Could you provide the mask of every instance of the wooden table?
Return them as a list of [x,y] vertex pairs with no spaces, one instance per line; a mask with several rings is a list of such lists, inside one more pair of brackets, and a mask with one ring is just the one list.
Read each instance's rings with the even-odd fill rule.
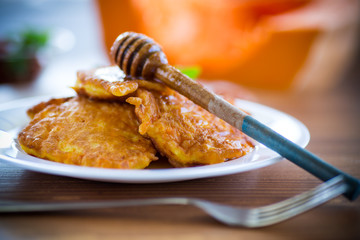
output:
[[[259,229],[249,229],[224,226],[212,219],[196,208],[183,206],[160,206],[63,212],[3,214],[0,215],[0,239],[195,239],[351,239],[360,239],[360,199],[350,202],[341,196],[311,211],[279,224]],[[290,162],[285,160],[278,163],[258,170],[227,176],[181,182],[157,184],[125,184],[96,182],[49,175],[28,171],[0,161],[0,200],[50,201],[79,201],[125,199],[135,199],[151,197],[184,196],[201,198],[221,203],[242,206],[258,206],[276,202],[307,190],[319,184],[320,181]],[[310,143],[307,148],[330,163],[360,179],[360,89],[357,76],[343,82],[342,86],[334,90],[321,93],[301,93],[297,94],[281,93],[267,93],[255,92],[257,101],[286,112],[301,120],[309,129],[312,135]]]

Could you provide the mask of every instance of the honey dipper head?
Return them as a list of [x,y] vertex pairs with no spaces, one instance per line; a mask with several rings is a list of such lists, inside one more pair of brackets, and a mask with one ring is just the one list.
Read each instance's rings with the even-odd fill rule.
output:
[[161,47],[150,38],[142,34],[131,32],[125,32],[117,37],[111,48],[111,56],[115,64],[119,66],[121,70],[123,70],[126,75],[131,77],[136,78],[152,79],[156,70],[156,68],[163,64],[168,64],[166,57],[162,51]]

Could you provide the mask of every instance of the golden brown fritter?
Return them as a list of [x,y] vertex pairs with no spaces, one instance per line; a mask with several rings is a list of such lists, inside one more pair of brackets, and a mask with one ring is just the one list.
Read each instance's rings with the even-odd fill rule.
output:
[[157,159],[155,150],[150,140],[146,139],[138,133],[139,124],[134,112],[134,107],[128,104],[115,102],[97,101],[82,97],[74,97],[76,98],[55,99],[40,104],[27,111],[33,119],[28,125],[19,135],[18,139],[23,149],[28,153],[37,157],[43,158],[62,163],[96,167],[131,169],[141,169],[147,167],[150,162]]
[[159,152],[167,157],[172,165],[178,167],[182,167],[220,163],[226,160],[241,157],[253,149],[253,145],[250,139],[238,130],[197,105],[185,97],[169,89],[162,91],[150,91],[143,89],[138,89],[136,93],[136,97],[128,97],[127,102],[136,106],[135,111],[141,123],[139,131],[142,135],[150,137],[153,143]]
[[133,80],[125,79],[124,74],[116,67],[111,66],[88,71],[82,71],[78,73],[78,78],[74,88],[78,93],[80,97],[73,98],[53,99],[47,102],[39,104],[28,110],[28,114],[33,119],[30,123],[19,135],[19,141],[23,149],[28,153],[38,157],[65,163],[88,166],[131,169],[136,168],[145,168],[151,161],[156,160],[154,145],[162,155],[167,157],[173,166],[182,167],[219,163],[242,156],[253,149],[252,141],[239,131],[195,104],[191,101],[160,83],[142,80]]
[[164,86],[160,84],[153,82],[142,80],[133,79],[131,80],[125,78],[125,74],[116,66],[108,66],[106,67],[102,67],[88,71],[79,71],[77,74],[77,80],[74,89],[79,95],[85,95],[89,97],[94,99],[113,100],[124,100],[124,97],[129,95],[133,93],[140,87],[144,87],[148,89],[161,90]]

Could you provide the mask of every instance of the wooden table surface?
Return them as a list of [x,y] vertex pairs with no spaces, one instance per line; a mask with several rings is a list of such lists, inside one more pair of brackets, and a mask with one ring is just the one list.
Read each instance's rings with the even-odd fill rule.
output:
[[[0,214],[0,239],[195,239],[350,239],[360,239],[360,199],[350,202],[341,196],[319,207],[285,222],[268,227],[257,229],[249,229],[222,225],[194,207],[176,206],[131,207],[122,209],[111,209],[61,212]],[[287,198],[320,184],[319,180],[285,159],[273,165],[248,172],[226,176],[180,182],[156,184],[129,184],[97,182],[50,175],[25,170],[0,160],[0,200],[47,201],[78,201],[128,199],[137,199],[151,197],[183,196],[201,198],[221,203],[242,206],[259,206],[276,202]],[[330,163],[360,179],[360,101],[359,74],[350,80],[343,81],[342,85],[336,89],[322,93],[301,93],[297,94],[281,93],[266,93],[255,92],[257,101],[288,113],[302,121],[310,129],[311,139],[307,148]]]

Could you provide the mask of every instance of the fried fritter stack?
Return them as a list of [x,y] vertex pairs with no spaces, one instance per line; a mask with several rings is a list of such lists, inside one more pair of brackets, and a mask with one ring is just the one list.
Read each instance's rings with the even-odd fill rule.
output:
[[249,138],[239,131],[195,104],[183,96],[159,83],[142,80],[132,80],[126,79],[123,73],[116,67],[111,66],[96,69],[91,71],[82,71],[78,73],[78,77],[74,90],[78,93],[77,97],[58,99],[53,99],[47,102],[38,104],[27,111],[32,120],[19,135],[19,141],[24,151],[34,156],[62,163],[86,166],[127,169],[139,169],[147,167],[151,162],[157,159],[156,152],[166,157],[174,167],[184,167],[220,163],[230,159],[241,157],[253,149],[253,144]]

